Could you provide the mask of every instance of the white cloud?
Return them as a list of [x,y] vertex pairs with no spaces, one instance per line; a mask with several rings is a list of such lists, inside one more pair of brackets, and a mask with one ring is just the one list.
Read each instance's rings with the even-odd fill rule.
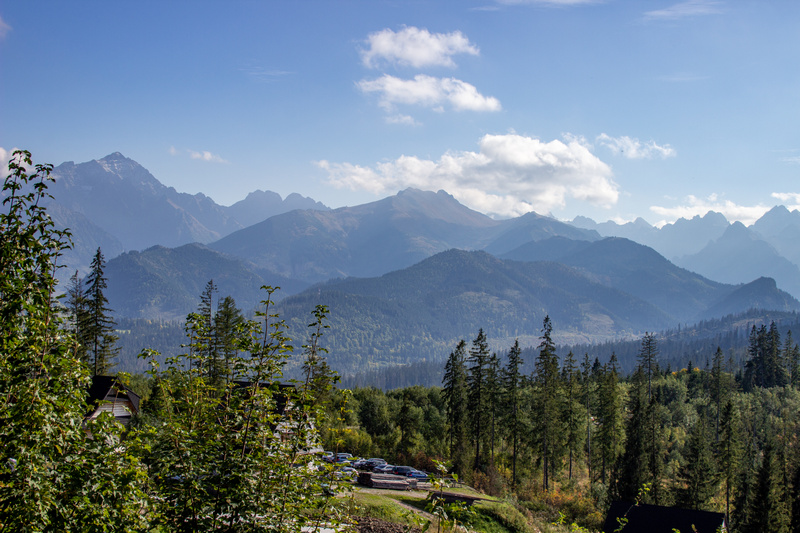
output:
[[189,155],[192,159],[201,160],[206,162],[223,163],[227,163],[229,162],[218,155],[212,153],[208,151],[202,151],[200,152],[192,150],[188,150]]
[[789,157],[786,157],[781,159],[781,161],[789,163],[798,164],[800,164],[800,156],[793,156]]
[[319,161],[316,165],[328,172],[328,182],[337,187],[368,191],[376,195],[390,193],[410,187],[428,190],[445,189],[467,206],[482,212],[503,217],[517,216],[533,210],[542,213],[564,206],[568,198],[584,201],[603,207],[609,207],[617,202],[619,193],[610,168],[590,152],[587,146],[575,138],[547,142],[514,134],[501,135],[485,135],[479,142],[479,151],[447,152],[437,161],[421,159],[413,156],[401,156],[395,160],[376,164],[374,168],[350,164]]
[[9,25],[4,21],[2,17],[0,17],[0,39],[4,39],[7,35],[12,29],[10,25]]
[[447,103],[454,109],[458,111],[498,111],[502,109],[498,99],[481,95],[473,85],[454,78],[438,78],[426,75],[416,75],[413,80],[406,80],[385,74],[380,78],[373,80],[363,80],[357,83],[357,87],[365,93],[378,93],[381,107],[391,112],[396,105],[417,105],[437,110],[442,110],[442,106]]
[[189,149],[184,150],[180,150],[171,145],[167,152],[174,157],[186,153],[192,159],[208,162],[219,163],[230,163],[220,156],[209,151],[197,151]]
[[387,29],[372,33],[368,37],[366,41],[368,48],[361,51],[362,63],[369,68],[374,68],[384,61],[389,63],[420,68],[435,66],[456,67],[452,57],[457,54],[479,55],[479,50],[459,31],[448,33],[437,33],[431,34],[428,30],[414,27],[405,27],[398,32]]
[[5,178],[8,174],[8,164],[10,160],[13,150],[7,150],[1,147],[0,148],[0,177]]
[[785,207],[790,210],[800,210],[800,193],[772,193],[771,196],[776,199],[783,203]]
[[626,136],[616,137],[616,138],[603,133],[596,138],[598,143],[609,148],[616,155],[620,155],[629,159],[640,159],[658,157],[665,158],[676,156],[676,151],[667,144],[662,146],[657,144],[652,140],[644,143],[637,139]]
[[740,205],[728,200],[721,200],[715,193],[705,198],[699,198],[693,195],[686,196],[684,205],[671,207],[651,206],[650,210],[665,219],[654,225],[659,227],[672,222],[680,218],[690,219],[696,215],[703,216],[709,211],[721,212],[729,221],[739,221],[746,225],[751,225],[768,211],[772,207],[761,204],[746,206]]
[[[4,178],[9,175],[8,169],[8,165],[12,158],[15,151],[16,151],[20,148],[5,149],[2,147],[0,147],[0,177]],[[35,169],[31,166],[27,165],[23,165],[27,173],[32,173]]]
[[392,116],[386,117],[386,122],[390,124],[399,124],[404,125],[417,126],[421,124],[410,116],[401,114],[397,114]]
[[684,18],[706,15],[718,14],[722,12],[719,6],[723,3],[722,2],[711,0],[688,0],[688,1],[675,4],[664,9],[649,11],[644,13],[644,20],[676,20]]

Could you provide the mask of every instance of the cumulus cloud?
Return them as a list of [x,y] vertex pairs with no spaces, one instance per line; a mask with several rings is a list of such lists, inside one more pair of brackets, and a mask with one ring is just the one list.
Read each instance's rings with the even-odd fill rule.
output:
[[473,85],[454,78],[439,78],[420,74],[409,80],[399,78],[386,74],[376,80],[363,80],[357,83],[357,88],[366,93],[377,93],[379,98],[379,104],[388,111],[393,110],[396,105],[416,105],[442,111],[445,104],[458,111],[498,111],[502,109],[498,99],[481,95]]
[[689,0],[689,1],[678,3],[663,9],[650,11],[644,13],[644,19],[649,21],[664,20],[671,21],[691,17],[706,15],[718,14],[722,12],[720,8],[721,2],[712,0]]
[[191,158],[207,162],[222,163],[227,163],[229,162],[218,155],[212,153],[208,151],[203,151],[199,152],[191,150],[188,150]]
[[[8,165],[11,160],[13,155],[19,148],[15,147],[10,149],[6,149],[0,146],[0,177],[4,178],[9,175],[8,169]],[[34,171],[33,167],[27,165],[23,165],[26,171],[30,172]]]
[[532,211],[545,213],[565,205],[568,198],[584,201],[603,207],[609,207],[617,202],[619,193],[610,168],[593,154],[586,145],[576,138],[546,142],[515,134],[485,136],[479,140],[479,151],[447,152],[437,161],[422,159],[412,156],[401,156],[395,160],[379,163],[372,168],[353,164],[320,161],[316,164],[328,173],[328,182],[337,187],[368,191],[376,195],[390,193],[410,187],[428,190],[445,189],[467,206],[482,212],[502,217],[516,216]]
[[616,155],[620,155],[629,159],[640,159],[658,157],[662,158],[675,157],[676,151],[667,144],[662,146],[657,144],[653,140],[646,142],[641,142],[639,139],[626,136],[616,137],[616,138],[603,133],[596,138],[598,143],[609,148]]
[[800,210],[800,193],[772,193],[771,196],[776,199],[783,203],[785,207],[790,210]]
[[684,205],[671,207],[651,206],[649,210],[664,218],[655,225],[659,227],[667,223],[673,222],[679,218],[689,219],[697,215],[704,216],[709,210],[721,213],[730,221],[739,221],[746,225],[751,225],[768,211],[772,207],[761,204],[747,206],[739,205],[729,200],[721,200],[715,193],[705,198],[699,198],[693,195],[686,196]]
[[405,27],[397,32],[387,29],[372,33],[366,39],[367,48],[361,51],[362,63],[369,68],[374,68],[384,62],[417,68],[436,66],[456,67],[452,57],[457,54],[479,55],[479,50],[459,31],[448,33],[431,33],[427,30],[414,27]]

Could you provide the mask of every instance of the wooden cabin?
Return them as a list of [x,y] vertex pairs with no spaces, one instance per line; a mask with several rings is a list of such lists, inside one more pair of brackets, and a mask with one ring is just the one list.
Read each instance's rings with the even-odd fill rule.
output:
[[133,416],[139,412],[140,398],[137,394],[121,383],[115,376],[94,376],[88,392],[88,401],[91,411],[86,415],[87,420],[96,418],[103,412],[111,412],[117,421],[127,426]]
[[602,531],[606,533],[620,532],[621,520],[625,521],[621,533],[673,533],[677,531],[684,533],[715,533],[727,531],[724,513],[712,512],[644,504],[636,505],[630,502],[614,501],[609,510]]

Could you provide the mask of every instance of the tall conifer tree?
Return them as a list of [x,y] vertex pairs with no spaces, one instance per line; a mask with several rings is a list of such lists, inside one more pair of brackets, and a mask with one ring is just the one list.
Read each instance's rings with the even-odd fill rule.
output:
[[108,301],[105,295],[107,287],[107,280],[104,273],[105,260],[100,248],[98,248],[90,265],[90,271],[85,281],[86,288],[84,294],[85,309],[84,320],[79,329],[81,336],[79,340],[86,346],[92,369],[93,375],[106,375],[114,365],[114,360],[120,349],[115,345],[119,337],[113,333],[116,323],[112,316],[113,311],[108,307]]
[[542,333],[540,337],[539,354],[535,363],[533,416],[534,422],[534,440],[539,451],[543,469],[542,481],[544,490],[550,490],[551,475],[556,472],[558,441],[563,435],[559,428],[561,416],[559,386],[560,386],[558,358],[552,338],[552,324],[550,318],[546,316],[543,322]]
[[474,469],[478,470],[482,464],[481,445],[486,438],[488,419],[488,411],[487,378],[489,359],[488,341],[483,329],[480,329],[477,337],[473,340],[468,359],[467,388],[469,416],[471,434],[475,448]]
[[507,363],[502,373],[504,395],[503,399],[504,425],[507,434],[511,440],[512,452],[511,460],[512,472],[512,485],[517,486],[517,466],[518,446],[523,427],[521,414],[522,406],[522,395],[523,377],[521,373],[521,367],[523,363],[519,341],[515,340],[514,344],[509,351],[507,358]]
[[461,472],[465,465],[464,460],[466,452],[467,430],[467,409],[466,362],[466,342],[461,340],[454,351],[450,353],[445,368],[442,393],[445,401],[449,439],[450,454],[456,471]]

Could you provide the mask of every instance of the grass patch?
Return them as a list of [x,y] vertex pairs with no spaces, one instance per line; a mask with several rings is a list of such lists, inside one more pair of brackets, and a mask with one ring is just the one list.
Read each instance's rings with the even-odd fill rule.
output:
[[401,506],[392,498],[383,495],[355,492],[352,499],[352,506],[348,511],[351,515],[377,518],[391,522],[411,526],[416,526],[417,524],[413,517],[413,512]]

